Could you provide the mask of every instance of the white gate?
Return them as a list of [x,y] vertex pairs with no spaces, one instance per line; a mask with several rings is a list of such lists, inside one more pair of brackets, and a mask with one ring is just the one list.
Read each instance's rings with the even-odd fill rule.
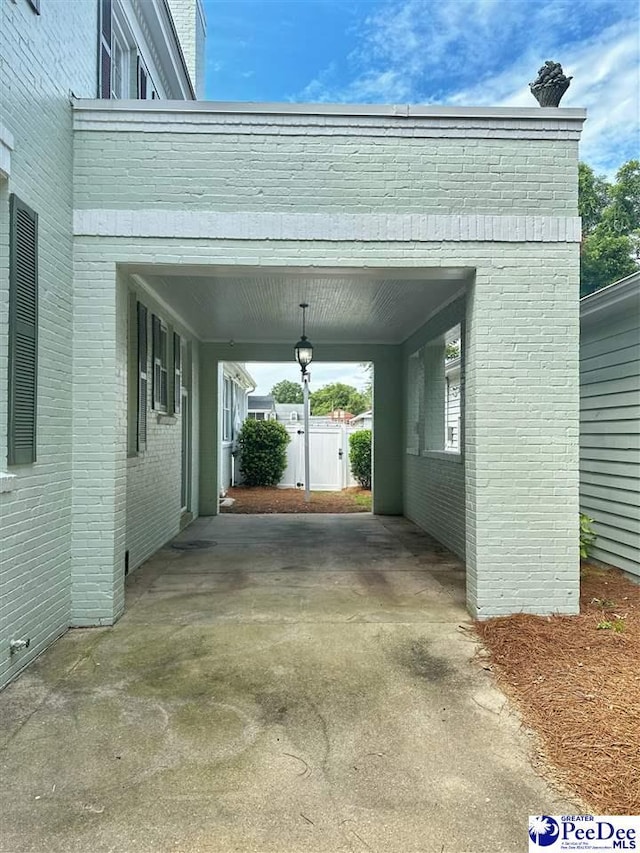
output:
[[[327,491],[338,491],[357,484],[350,472],[348,436],[354,430],[342,425],[334,426],[311,426],[309,434],[310,460],[310,490]],[[287,431],[291,440],[287,448],[287,466],[279,485],[280,488],[304,488],[304,433],[303,424],[287,425]]]

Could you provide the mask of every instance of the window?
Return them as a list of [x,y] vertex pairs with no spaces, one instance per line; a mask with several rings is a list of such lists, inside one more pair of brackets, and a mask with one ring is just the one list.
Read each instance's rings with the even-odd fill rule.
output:
[[111,59],[111,97],[115,99],[125,99],[130,97],[130,48],[121,30],[114,20]]
[[223,441],[231,441],[233,438],[233,381],[229,378],[225,376],[223,384],[223,423],[222,427],[223,431]]
[[153,408],[159,411],[166,412],[168,403],[168,337],[167,326],[156,315],[152,315],[152,359],[153,369],[152,380],[153,388],[152,392]]
[[426,345],[411,355],[408,360],[407,389],[406,453],[415,455],[432,452],[438,453],[461,454],[462,386],[461,363],[462,357],[462,330],[459,324],[424,344]]
[[146,64],[139,53],[134,35],[121,4],[120,0],[99,0],[99,68],[98,97],[105,99],[115,99],[135,97],[140,99],[157,98],[157,92]]
[[38,215],[12,193],[10,199],[10,247],[8,389],[8,465],[28,464],[36,461],[37,374],[38,314]]
[[180,413],[182,390],[182,367],[183,363],[182,342],[180,337],[177,333],[173,333],[173,364],[174,368],[173,401],[173,409],[174,413]]
[[147,323],[147,308],[141,303],[137,301],[137,409],[136,450],[140,451],[145,449],[147,438],[147,411],[148,385],[147,372],[148,366]]
[[460,449],[461,392],[461,328],[459,324],[445,335],[444,367],[445,393],[444,423],[445,429],[445,451],[459,453]]

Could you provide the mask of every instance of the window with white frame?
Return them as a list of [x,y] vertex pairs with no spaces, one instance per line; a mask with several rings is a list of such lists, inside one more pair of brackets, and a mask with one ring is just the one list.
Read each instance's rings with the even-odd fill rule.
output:
[[174,413],[179,413],[181,408],[182,386],[182,373],[184,360],[183,357],[183,343],[180,335],[174,332],[173,335],[173,409]]
[[461,372],[462,344],[461,325],[457,324],[445,333],[434,338],[408,358],[406,437],[406,453],[416,455],[429,452],[459,454],[461,447],[462,386]]
[[223,433],[222,437],[224,441],[233,441],[233,399],[234,395],[233,386],[233,382],[229,377],[225,377],[223,384],[223,422],[222,427]]
[[461,326],[457,325],[448,331],[445,336],[444,369],[445,391],[444,425],[445,431],[445,443],[444,450],[448,452],[460,453],[461,393],[461,359],[462,353]]
[[166,325],[157,315],[152,315],[152,360],[153,368],[152,381],[153,387],[152,396],[154,409],[163,412],[167,412],[168,402],[168,330]]
[[413,455],[417,455],[421,452],[422,421],[424,405],[423,401],[424,391],[424,374],[423,351],[421,348],[410,356],[408,362],[407,393],[406,442],[406,452]]

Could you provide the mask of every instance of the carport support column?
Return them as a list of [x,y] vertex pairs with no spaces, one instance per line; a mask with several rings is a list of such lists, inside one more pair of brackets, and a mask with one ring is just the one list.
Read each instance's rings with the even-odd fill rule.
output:
[[115,263],[97,260],[91,249],[76,246],[74,262],[73,323],[73,427],[71,554],[71,626],[113,625],[124,609],[127,425],[127,289],[117,278]]
[[466,543],[468,608],[474,617],[481,618],[523,612],[542,614],[579,612],[578,490],[578,346],[579,340],[578,245],[552,244],[546,247],[544,265],[524,257],[501,263],[498,245],[491,266],[477,270],[476,282],[467,302],[465,401]]
[[211,345],[202,343],[199,374],[200,414],[199,458],[200,462],[199,487],[199,515],[204,516],[218,515],[219,510],[218,494],[219,490],[219,413],[218,406],[220,362]]
[[375,359],[373,386],[374,399],[373,458],[372,462],[373,476],[373,510],[375,514],[386,515],[403,515],[403,468],[404,436],[401,428],[403,405],[403,369],[402,348],[398,346],[386,346],[381,349],[381,355]]

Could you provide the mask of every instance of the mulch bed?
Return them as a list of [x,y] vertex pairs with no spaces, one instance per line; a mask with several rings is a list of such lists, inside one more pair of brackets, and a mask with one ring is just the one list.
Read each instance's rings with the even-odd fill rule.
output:
[[475,628],[485,645],[491,667],[504,690],[515,700],[525,723],[540,735],[545,758],[556,770],[560,780],[568,784],[599,814],[640,814],[640,585],[629,581],[621,571],[583,564],[580,615],[541,617],[520,614],[476,623]]
[[354,513],[371,511],[371,492],[360,488],[351,488],[336,492],[311,491],[311,502],[305,503],[303,490],[259,487],[240,487],[228,488],[227,497],[235,499],[232,506],[221,506],[220,512],[248,514],[271,513]]

